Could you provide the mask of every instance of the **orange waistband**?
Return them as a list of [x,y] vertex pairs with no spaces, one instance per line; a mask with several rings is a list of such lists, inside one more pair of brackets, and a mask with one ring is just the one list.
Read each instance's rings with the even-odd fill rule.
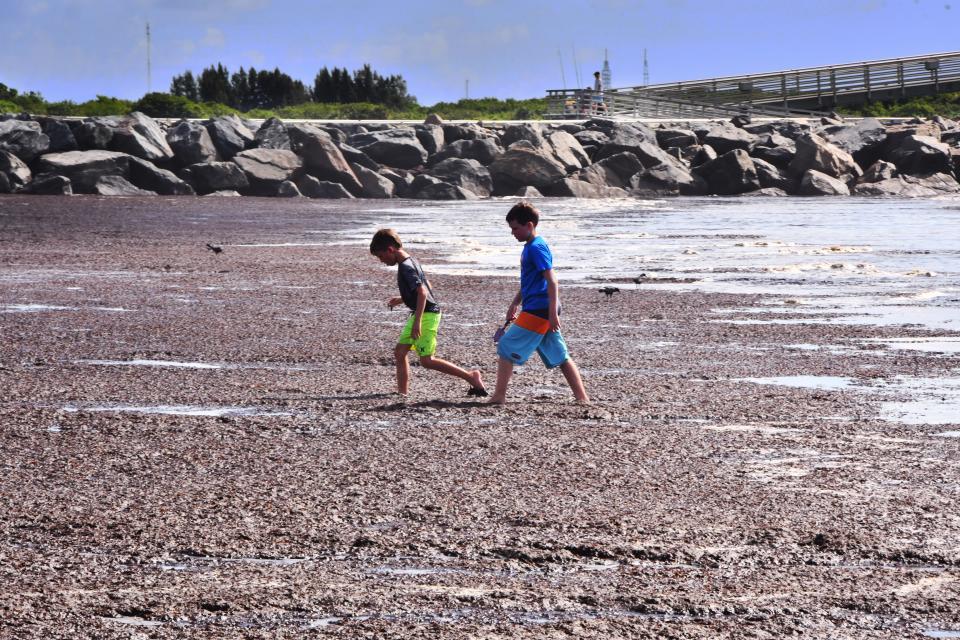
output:
[[526,312],[521,312],[514,322],[518,327],[541,334],[547,333],[550,328],[550,324],[548,320]]

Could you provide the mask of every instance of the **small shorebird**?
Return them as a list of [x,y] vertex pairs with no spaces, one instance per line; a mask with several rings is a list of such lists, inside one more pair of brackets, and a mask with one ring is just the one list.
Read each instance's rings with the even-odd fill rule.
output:
[[217,245],[213,245],[207,242],[205,246],[215,254],[219,254],[223,252],[223,248],[222,247]]
[[620,291],[620,289],[616,287],[607,286],[599,289],[600,292],[606,295],[607,298],[612,298],[613,294]]

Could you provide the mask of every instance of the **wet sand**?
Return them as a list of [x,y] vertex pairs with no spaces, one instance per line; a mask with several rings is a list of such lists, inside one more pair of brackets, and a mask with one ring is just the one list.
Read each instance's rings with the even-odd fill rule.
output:
[[[906,424],[881,415],[878,396],[830,382],[839,376],[870,388],[901,376],[956,377],[960,355],[895,348],[869,340],[946,334],[913,328],[804,324],[736,324],[743,308],[764,303],[762,297],[627,289],[607,298],[591,288],[562,286],[565,334],[595,405],[576,405],[560,374],[531,363],[515,374],[507,407],[491,407],[466,396],[466,383],[413,366],[409,400],[395,396],[392,347],[405,315],[383,304],[395,292],[395,275],[357,245],[241,247],[243,243],[324,243],[355,223],[357,205],[267,200],[0,197],[0,495],[0,638],[240,637],[633,638],[902,638],[960,629],[960,438],[936,435],[960,428],[957,424]],[[513,279],[432,276],[445,310],[438,356],[483,370],[491,387],[496,362],[490,339],[516,287]],[[825,375],[823,388],[755,384],[742,378]],[[205,241],[224,245],[219,256],[204,248]],[[439,256],[420,253],[427,269]]]

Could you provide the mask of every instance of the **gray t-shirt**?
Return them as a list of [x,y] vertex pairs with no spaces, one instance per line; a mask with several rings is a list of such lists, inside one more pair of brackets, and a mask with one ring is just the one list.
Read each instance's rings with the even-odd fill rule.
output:
[[439,312],[440,308],[429,286],[425,275],[419,262],[413,256],[409,256],[398,264],[398,286],[401,298],[407,307],[415,312],[417,301],[417,291],[421,285],[427,285],[427,299],[425,307],[425,312]]

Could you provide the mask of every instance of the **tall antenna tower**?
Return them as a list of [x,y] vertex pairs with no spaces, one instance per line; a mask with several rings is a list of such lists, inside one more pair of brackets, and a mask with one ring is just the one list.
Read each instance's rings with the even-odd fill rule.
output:
[[649,76],[649,68],[647,54],[647,50],[648,49],[644,48],[643,53],[643,82],[644,86],[650,85]]
[[152,79],[151,56],[151,34],[149,20],[146,23],[146,35],[147,57],[147,92],[152,93]]
[[612,74],[609,62],[607,48],[604,51],[604,60],[601,75],[603,88],[608,89],[612,87]]

